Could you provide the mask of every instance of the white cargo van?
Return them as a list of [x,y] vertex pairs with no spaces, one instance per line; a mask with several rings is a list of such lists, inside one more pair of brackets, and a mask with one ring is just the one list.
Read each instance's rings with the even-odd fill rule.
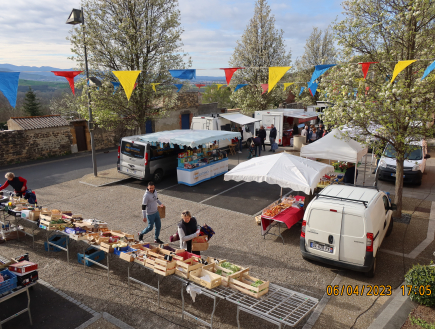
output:
[[376,259],[377,253],[385,237],[391,234],[393,226],[392,211],[396,209],[395,205],[390,203],[388,196],[383,192],[376,189],[338,185],[330,185],[321,192],[308,205],[304,215],[300,240],[300,248],[304,259],[309,259],[356,271],[365,272],[367,276],[373,277],[376,269]]
[[163,177],[169,173],[175,172],[178,164],[177,155],[179,151],[178,145],[174,145],[172,149],[168,143],[164,143],[163,146],[153,146],[140,140],[139,136],[122,137],[120,146],[118,148],[118,157],[117,168],[119,172],[141,180],[152,180],[156,183],[162,180]]

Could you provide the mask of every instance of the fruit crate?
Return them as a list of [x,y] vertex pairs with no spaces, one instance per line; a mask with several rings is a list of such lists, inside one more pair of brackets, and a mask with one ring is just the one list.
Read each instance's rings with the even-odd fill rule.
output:
[[17,287],[17,276],[13,273],[8,270],[4,270],[0,272],[0,275],[4,276],[6,275],[10,278],[0,283],[0,296],[8,293]]
[[[229,287],[240,291],[243,293],[253,297],[258,298],[267,293],[269,289],[269,281],[264,281],[251,276],[247,273],[243,272],[241,273],[237,273],[231,276],[229,280]],[[252,286],[253,282],[254,283],[258,281],[264,282],[256,287]]]
[[176,269],[175,273],[176,275],[186,279],[189,279],[189,275],[191,271],[198,269],[204,266],[202,264],[198,262],[198,258],[193,257],[185,260],[177,260],[176,263]]
[[145,266],[151,267],[152,265],[155,273],[165,276],[170,275],[175,273],[176,263],[177,260],[182,260],[183,258],[167,250],[159,248],[155,248],[147,251],[147,255]]
[[[208,271],[203,268],[199,268],[190,272],[190,276],[189,280],[190,280],[196,283],[209,289],[212,289],[217,287],[221,285],[222,281],[222,277],[212,272]],[[210,283],[206,280],[200,279],[205,276],[207,275],[210,279]]]
[[246,273],[244,274],[249,274],[249,268],[244,268],[239,266],[238,265],[239,271],[235,272],[229,269],[221,267],[217,263],[214,263],[203,266],[203,268],[206,270],[214,273],[222,277],[222,286],[228,287],[229,285],[230,279],[233,277],[240,277],[241,274]]
[[66,227],[68,224],[67,222],[63,223],[59,223],[55,224],[51,223],[51,220],[58,220],[61,218],[56,218],[48,220],[42,219],[41,214],[40,217],[39,228],[41,228],[45,230],[59,230],[63,231]]

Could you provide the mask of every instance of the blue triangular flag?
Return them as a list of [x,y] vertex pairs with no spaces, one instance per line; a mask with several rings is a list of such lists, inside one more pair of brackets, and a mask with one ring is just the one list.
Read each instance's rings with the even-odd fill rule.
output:
[[182,79],[188,79],[190,80],[196,78],[196,70],[194,69],[186,69],[182,70],[169,70],[169,71],[173,78]]
[[314,96],[316,92],[318,85],[317,83],[311,83],[309,86],[309,88],[312,94],[312,96]]
[[0,90],[3,94],[8,100],[11,106],[15,108],[16,104],[17,95],[19,78],[20,72],[0,72]]
[[235,89],[234,92],[235,92],[239,89],[244,87],[248,85],[249,84],[238,84]]
[[435,61],[433,62],[428,66],[424,72],[423,77],[420,79],[422,80],[430,73],[435,69]]
[[120,83],[119,82],[115,82],[111,81],[111,83],[112,83],[114,87],[114,91],[113,94],[114,94],[120,85]]
[[177,88],[178,89],[177,91],[178,93],[183,86],[183,84],[174,84]]
[[301,89],[299,95],[300,96],[305,88],[306,87],[301,87]]
[[315,67],[315,71],[314,71],[311,79],[309,83],[310,86],[317,78],[318,78],[323,74],[330,68],[336,65],[337,64],[332,64],[328,65],[316,65]]

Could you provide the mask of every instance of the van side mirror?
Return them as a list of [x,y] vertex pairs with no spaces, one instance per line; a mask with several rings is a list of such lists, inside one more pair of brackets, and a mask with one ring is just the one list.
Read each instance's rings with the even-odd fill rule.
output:
[[392,203],[391,204],[390,210],[395,211],[397,210],[397,205]]
[[431,157],[430,154],[426,154],[424,157],[424,159],[429,159]]

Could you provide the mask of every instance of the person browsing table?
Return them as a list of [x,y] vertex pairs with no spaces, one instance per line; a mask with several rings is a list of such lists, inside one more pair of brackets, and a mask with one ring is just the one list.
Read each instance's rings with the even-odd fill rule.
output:
[[144,235],[151,231],[155,223],[155,243],[164,244],[159,238],[161,227],[161,221],[160,216],[158,211],[158,207],[165,207],[162,203],[158,198],[154,183],[151,180],[148,184],[148,187],[143,197],[142,208],[143,220],[146,224],[148,221],[148,225],[139,235],[139,241],[142,241]]
[[22,197],[27,189],[27,180],[21,177],[15,177],[14,173],[10,172],[6,173],[5,178],[7,179],[5,183],[0,187],[0,191],[4,189],[9,186],[11,186],[14,190],[16,195]]
[[184,210],[181,215],[181,220],[178,224],[178,233],[180,240],[180,248],[197,255],[201,255],[199,251],[192,251],[192,239],[199,236],[200,230],[198,227],[196,218],[191,216],[190,211]]

